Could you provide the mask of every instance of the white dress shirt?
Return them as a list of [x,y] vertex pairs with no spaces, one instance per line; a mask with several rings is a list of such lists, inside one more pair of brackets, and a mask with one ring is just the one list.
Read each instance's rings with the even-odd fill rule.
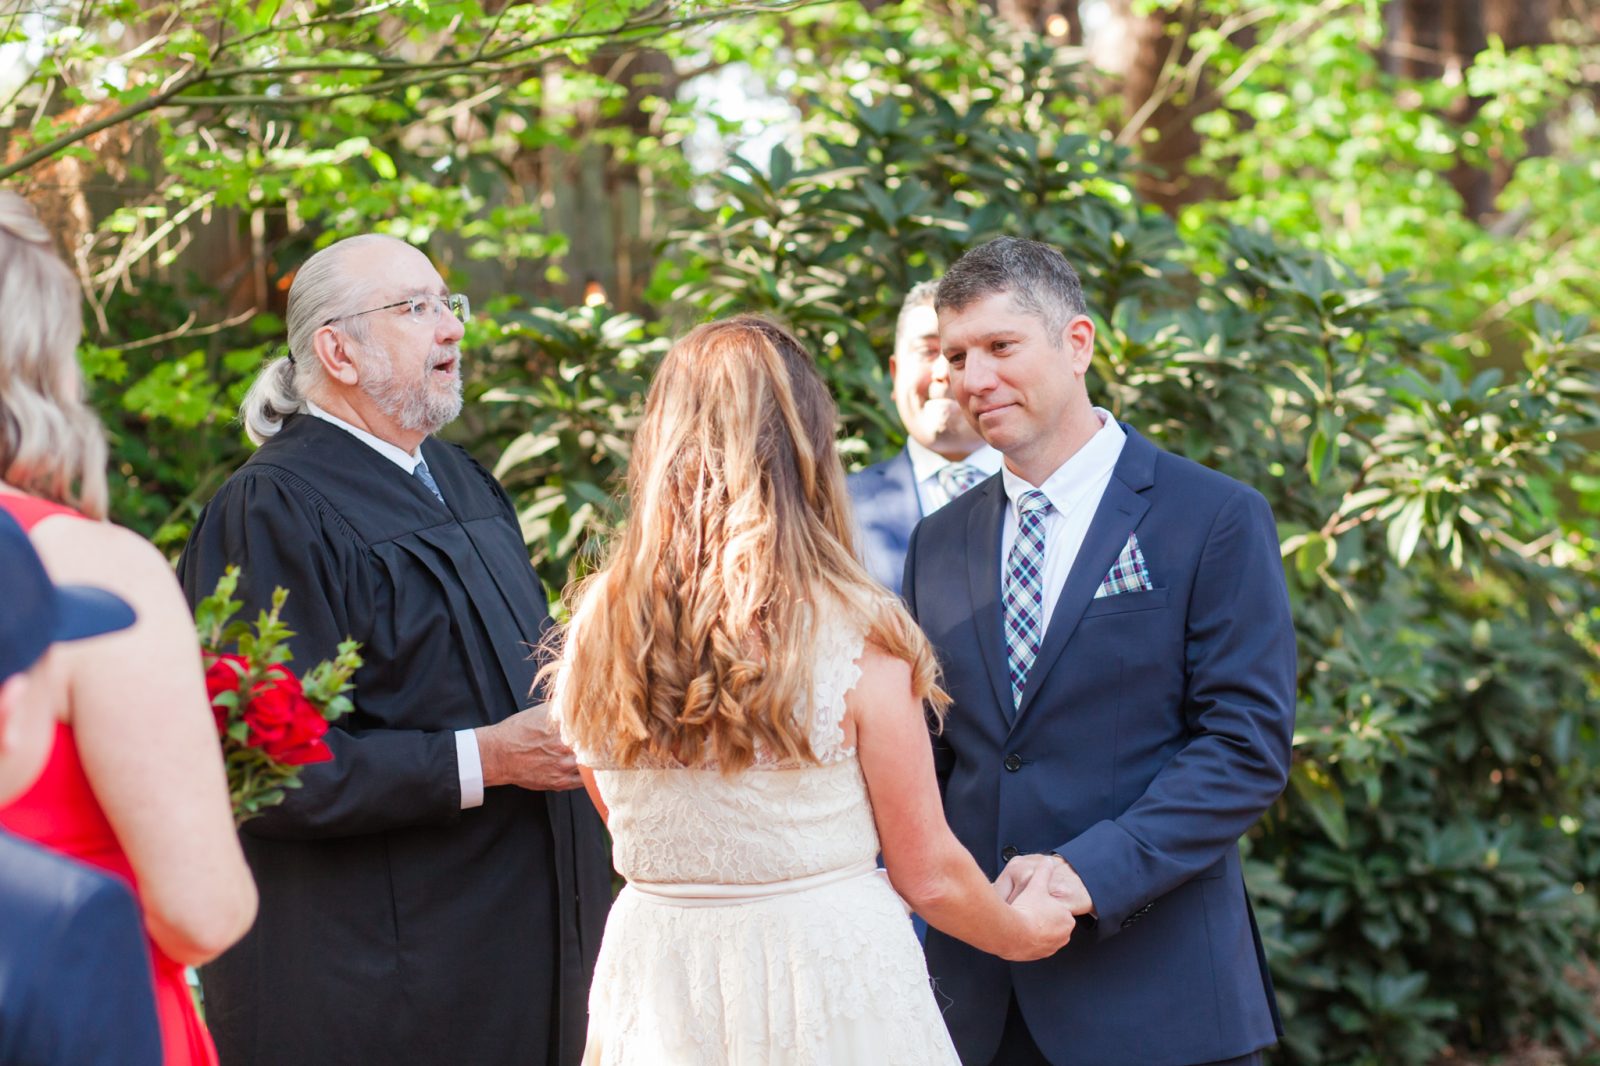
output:
[[1040,485],[1035,487],[1006,467],[1002,471],[1004,489],[1010,503],[1004,514],[1000,559],[1000,576],[1003,589],[1011,547],[1015,543],[1019,522],[1017,501],[1024,492],[1037,488],[1045,494],[1053,506],[1044,519],[1045,559],[1042,571],[1043,620],[1046,631],[1068,576],[1077,557],[1125,443],[1127,435],[1105,409],[1094,409],[1102,424],[1099,431]]
[[[914,440],[907,439],[907,449],[912,464],[921,513],[925,516],[935,512],[949,502],[949,497],[939,479],[939,472],[954,463]],[[1003,464],[1003,456],[995,449],[985,444],[959,462],[973,467],[987,478],[1000,470]]]
[[[480,752],[474,731],[470,729],[461,729],[454,733],[460,783],[461,810],[481,806],[484,801],[484,783]],[[306,406],[308,413],[346,431],[404,470],[408,476],[413,476],[417,466],[421,461],[420,448],[414,453],[408,453],[401,448],[331,414],[308,400]]]

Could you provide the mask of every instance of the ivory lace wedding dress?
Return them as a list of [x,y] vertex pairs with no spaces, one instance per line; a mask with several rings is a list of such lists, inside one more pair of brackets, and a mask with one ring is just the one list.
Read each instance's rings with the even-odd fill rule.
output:
[[876,865],[879,841],[856,750],[846,746],[842,725],[845,695],[859,679],[863,636],[846,626],[820,625],[808,737],[822,765],[784,766],[765,761],[736,775],[678,766],[624,770],[608,766],[604,752],[578,751],[579,760],[594,769],[613,835],[615,866],[629,881],[610,912],[591,990],[586,1066],[846,1066],[935,1066],[958,1063],[928,982],[925,961],[903,904]]

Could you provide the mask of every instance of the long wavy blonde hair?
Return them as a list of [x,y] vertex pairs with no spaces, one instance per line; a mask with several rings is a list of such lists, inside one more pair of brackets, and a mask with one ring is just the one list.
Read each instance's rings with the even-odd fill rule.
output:
[[911,665],[914,695],[928,702],[938,722],[948,702],[929,643],[896,597],[873,581],[855,557],[845,477],[834,447],[836,408],[804,348],[786,330],[760,317],[742,316],[697,327],[670,349],[649,390],[628,473],[629,515],[599,570],[567,592],[573,621],[556,642],[566,661],[546,667],[545,681],[555,672],[558,707],[576,747],[622,767],[667,763],[737,772],[760,758],[786,764],[817,761],[807,738],[817,631],[840,611],[864,630],[870,642]]
[[85,401],[76,351],[82,327],[78,280],[52,250],[49,234],[25,200],[10,191],[0,191],[0,479],[27,493],[73,507],[95,519],[105,518],[107,506],[106,443],[100,421]]

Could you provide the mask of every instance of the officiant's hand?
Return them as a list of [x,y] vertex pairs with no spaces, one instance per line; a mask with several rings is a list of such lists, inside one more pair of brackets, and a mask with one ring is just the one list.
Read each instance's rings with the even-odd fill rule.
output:
[[545,704],[521,711],[492,726],[479,727],[475,731],[486,787],[508,784],[535,791],[561,791],[579,788],[582,784],[574,754],[561,740],[557,732],[549,726]]

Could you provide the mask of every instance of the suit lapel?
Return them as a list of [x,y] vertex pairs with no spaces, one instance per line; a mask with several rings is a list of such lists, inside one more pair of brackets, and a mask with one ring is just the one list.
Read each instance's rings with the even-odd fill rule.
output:
[[882,473],[885,480],[888,497],[900,503],[897,526],[906,532],[899,547],[903,552],[909,537],[909,533],[922,516],[914,469],[909,453],[904,449],[883,467]]
[[1015,717],[1004,640],[1004,623],[1000,601],[1000,550],[1002,525],[1007,501],[1000,476],[996,475],[968,491],[979,497],[968,518],[966,555],[973,618],[983,661],[991,683],[997,703],[1009,720]]
[[1142,493],[1153,485],[1154,462],[1158,450],[1126,424],[1122,424],[1127,440],[1082,545],[1071,568],[1029,675],[1015,719],[1021,720],[1057,659],[1061,656],[1092,598],[1151,504]]

